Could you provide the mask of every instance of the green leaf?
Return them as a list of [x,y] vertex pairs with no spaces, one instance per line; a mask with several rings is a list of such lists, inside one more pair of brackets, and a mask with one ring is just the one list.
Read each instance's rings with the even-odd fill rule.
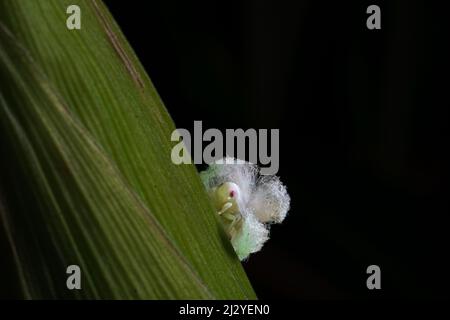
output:
[[[0,125],[2,165],[0,175],[0,220],[2,229],[0,252],[5,262],[1,270],[2,294],[21,298],[172,299],[255,299],[255,294],[222,228],[193,165],[173,165],[170,156],[174,142],[169,141],[175,126],[141,65],[103,3],[99,1],[52,0],[40,1],[18,0],[0,0]],[[82,272],[82,290],[68,290],[66,286],[66,267],[73,264],[79,265]],[[82,30],[66,29],[67,6],[77,4],[82,12]],[[151,41],[151,30],[145,30],[149,37],[144,41]]]

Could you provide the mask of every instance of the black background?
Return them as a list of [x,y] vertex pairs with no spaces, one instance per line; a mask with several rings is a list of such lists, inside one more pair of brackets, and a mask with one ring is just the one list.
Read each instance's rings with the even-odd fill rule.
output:
[[[449,158],[447,154],[449,127],[449,25],[448,13],[442,6],[443,1],[260,1],[178,1],[170,0],[124,1],[107,0],[107,4],[145,67],[178,128],[193,128],[193,120],[202,120],[204,128],[280,128],[280,177],[287,186],[292,199],[290,214],[282,226],[272,226],[271,238],[261,252],[251,256],[244,266],[259,298],[416,297],[448,297],[450,265],[447,258],[449,251]],[[366,7],[371,4],[380,5],[382,14],[382,30],[366,29]],[[366,287],[366,268],[372,264],[380,265],[382,291],[369,291]]]

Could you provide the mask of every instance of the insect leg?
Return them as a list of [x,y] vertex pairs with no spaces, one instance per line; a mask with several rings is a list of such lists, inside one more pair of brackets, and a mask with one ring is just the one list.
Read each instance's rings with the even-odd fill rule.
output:
[[231,202],[227,202],[222,206],[221,210],[217,213],[220,215],[221,215],[230,208],[232,207],[232,203]]

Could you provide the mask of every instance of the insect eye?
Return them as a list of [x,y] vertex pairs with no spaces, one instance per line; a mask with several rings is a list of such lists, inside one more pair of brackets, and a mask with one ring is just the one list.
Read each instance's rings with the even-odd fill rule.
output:
[[229,195],[232,199],[235,195],[235,191],[233,190],[231,190],[229,194]]

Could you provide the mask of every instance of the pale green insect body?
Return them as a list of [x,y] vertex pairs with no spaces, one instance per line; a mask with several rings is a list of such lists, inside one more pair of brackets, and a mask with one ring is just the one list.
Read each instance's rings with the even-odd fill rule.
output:
[[250,254],[260,250],[269,237],[269,224],[283,222],[289,208],[290,199],[285,187],[276,176],[260,176],[256,165],[243,161],[236,162],[234,158],[226,158],[211,164],[207,170],[201,172],[201,177],[215,208],[223,223],[230,240],[238,256],[242,260],[246,259]]
[[216,209],[224,224],[229,237],[231,241],[240,233],[243,225],[243,217],[238,203],[240,202],[240,195],[241,191],[238,185],[232,182],[226,182],[212,189],[210,195],[212,199]]

